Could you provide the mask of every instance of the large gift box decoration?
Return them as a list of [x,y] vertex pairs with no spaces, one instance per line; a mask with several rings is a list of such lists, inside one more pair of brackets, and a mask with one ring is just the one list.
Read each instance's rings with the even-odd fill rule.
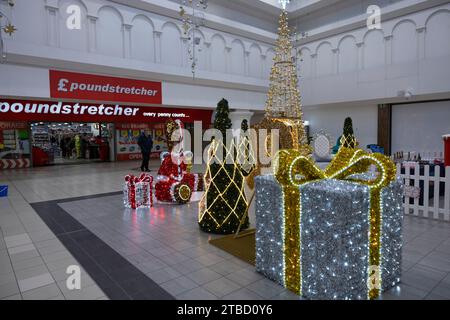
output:
[[[389,158],[379,154],[367,154],[360,150],[342,148],[325,172],[317,167],[309,158],[302,156],[296,150],[282,150],[278,155],[274,174],[256,177],[256,270],[303,297],[313,299],[375,299],[383,291],[400,282],[401,268],[401,252],[402,244],[401,233],[403,212],[402,207],[403,186],[400,180],[395,178],[395,166]],[[365,173],[371,164],[376,166],[378,174]]]
[[139,177],[132,175],[127,175],[125,178],[125,182],[123,186],[123,201],[126,208],[136,209],[141,208],[149,208],[153,206],[153,178],[150,174],[142,173]]

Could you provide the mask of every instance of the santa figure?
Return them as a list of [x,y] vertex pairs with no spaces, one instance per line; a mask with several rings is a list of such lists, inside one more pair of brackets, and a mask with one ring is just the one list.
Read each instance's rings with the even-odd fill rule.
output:
[[184,152],[183,147],[183,123],[179,120],[170,120],[166,125],[166,135],[169,152],[165,152],[161,154],[161,159],[162,163],[158,172],[157,182],[155,186],[155,193],[156,197],[159,201],[183,204],[189,202],[193,192],[200,191],[203,189],[203,175],[191,173],[188,167],[192,158],[192,152]]

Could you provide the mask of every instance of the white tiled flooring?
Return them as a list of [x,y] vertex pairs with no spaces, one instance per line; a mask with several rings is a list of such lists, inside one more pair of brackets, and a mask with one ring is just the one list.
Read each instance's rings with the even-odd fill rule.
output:
[[[139,166],[134,163],[110,163],[73,166],[60,166],[9,171],[0,171],[0,185],[9,184],[9,198],[0,198],[0,299],[106,299],[104,294],[90,277],[82,271],[82,291],[69,291],[65,285],[67,265],[78,264],[75,260],[31,207],[29,203],[119,191],[125,174],[132,172],[131,168]],[[110,228],[99,220],[93,231],[109,244],[120,243],[123,237],[133,245],[114,248],[135,263],[153,280],[179,299],[298,299],[294,295],[256,273],[251,266],[207,244],[208,235],[202,233],[195,227],[195,216],[191,222],[186,216],[187,212],[193,214],[195,210],[174,206],[169,210],[154,212],[155,216],[165,213],[171,217],[152,220],[152,234],[135,232],[144,229],[139,223],[150,222],[145,219],[135,219],[136,228],[122,230],[118,233],[109,234],[104,228]],[[383,295],[383,299],[450,299],[450,223],[405,217],[404,236],[403,273],[401,285]],[[118,203],[114,203],[117,220],[130,221]],[[167,224],[168,219],[173,225]],[[81,215],[79,220],[83,223]]]

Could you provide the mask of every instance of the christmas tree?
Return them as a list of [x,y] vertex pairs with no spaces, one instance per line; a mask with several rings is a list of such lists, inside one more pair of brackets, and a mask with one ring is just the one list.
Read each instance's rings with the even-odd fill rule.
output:
[[276,53],[274,58],[270,76],[270,85],[268,94],[268,98],[266,102],[266,116],[273,118],[289,118],[301,120],[302,118],[300,93],[298,87],[297,73],[296,68],[292,54],[292,46],[288,24],[288,17],[287,13],[284,9],[280,15],[279,26],[279,36],[276,43]]
[[356,144],[356,140],[354,134],[352,120],[350,117],[347,117],[344,122],[343,134],[341,138],[341,145],[348,148],[355,148]]
[[244,119],[241,123],[241,129],[243,132],[244,133],[248,131],[248,127],[249,128],[247,119]]
[[[245,180],[243,172],[240,166],[236,161],[235,151],[240,149],[235,146],[234,138],[228,148],[220,139],[214,139],[211,144],[208,151],[208,155],[207,168],[205,176],[205,192],[199,204],[199,225],[202,230],[210,233],[223,234],[231,234],[236,232],[248,206],[244,190],[244,184]],[[223,98],[219,103],[216,112],[214,127],[219,130],[224,134],[226,130],[231,128],[231,121],[228,116],[229,112],[228,102]],[[248,216],[244,221],[241,229],[246,229],[249,225]],[[223,149],[223,158],[219,155]]]
[[[259,148],[265,148],[265,154],[272,157],[276,154],[274,154],[272,139],[272,130],[279,130],[279,149],[296,149],[306,156],[311,154],[311,148],[308,144],[308,139],[305,131],[301,106],[300,92],[298,88],[297,72],[294,60],[292,46],[288,24],[288,14],[284,9],[279,18],[278,38],[276,44],[276,50],[271,71],[269,89],[265,107],[265,116],[263,120],[254,126],[257,132],[261,129],[266,129],[269,136],[266,139],[266,145],[259,145]],[[254,182],[253,178],[261,174],[263,167],[267,169],[270,165],[258,163],[258,166],[247,179],[250,188],[254,188]]]
[[216,109],[216,113],[214,123],[213,125],[215,129],[217,129],[221,131],[223,136],[223,139],[225,142],[226,132],[227,129],[231,129],[232,125],[231,120],[229,117],[229,105],[227,100],[223,98],[218,104]]
[[279,22],[278,37],[276,44],[276,53],[274,57],[270,77],[270,84],[265,109],[265,116],[261,123],[255,126],[256,129],[276,129],[280,130],[280,149],[303,149],[307,143],[307,139],[302,116],[300,92],[298,88],[298,83],[297,72],[292,53],[292,46],[288,24],[288,14],[284,9],[280,16]]

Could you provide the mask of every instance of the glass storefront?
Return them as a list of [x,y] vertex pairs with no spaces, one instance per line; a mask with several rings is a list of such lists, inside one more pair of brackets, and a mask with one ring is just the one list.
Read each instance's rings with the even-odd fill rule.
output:
[[31,124],[31,130],[33,153],[33,165],[38,166],[53,164],[71,164],[98,161],[109,161],[110,138],[112,138],[110,124],[88,123],[55,123],[39,122]]
[[25,122],[0,122],[0,160],[3,160],[1,166],[10,167],[19,167],[29,166],[29,162],[31,157],[31,151],[28,124]]

